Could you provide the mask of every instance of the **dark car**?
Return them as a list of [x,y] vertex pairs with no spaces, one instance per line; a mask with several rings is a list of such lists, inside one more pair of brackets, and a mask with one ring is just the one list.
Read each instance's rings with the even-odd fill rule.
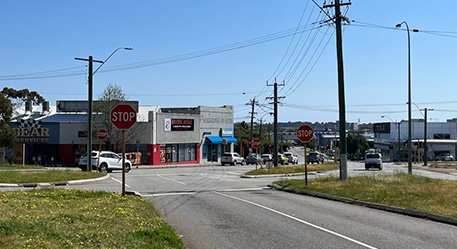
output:
[[253,155],[249,155],[246,159],[246,163],[247,165],[251,164],[255,165],[256,164],[264,164],[264,161],[260,154],[251,154]]
[[307,155],[307,159],[308,163],[318,163],[316,164],[322,163],[320,164],[324,163],[324,158],[322,154],[318,152],[311,152]]

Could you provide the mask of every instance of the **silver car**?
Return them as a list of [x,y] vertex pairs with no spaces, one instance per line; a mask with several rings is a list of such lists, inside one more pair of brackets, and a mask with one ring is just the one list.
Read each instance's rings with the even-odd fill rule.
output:
[[[98,162],[98,170],[102,172],[106,172],[110,173],[114,170],[122,170],[122,157],[117,154],[113,152],[107,151],[101,151],[100,153],[97,151],[92,151],[91,156],[91,160],[92,170],[96,169]],[[81,157],[79,165],[83,169],[85,164],[86,166],[88,160],[87,155]],[[125,160],[125,172],[129,172],[132,168],[132,164],[129,160]]]
[[239,164],[244,165],[246,160],[237,153],[224,153],[221,158],[221,164],[224,166],[226,164],[234,165]]

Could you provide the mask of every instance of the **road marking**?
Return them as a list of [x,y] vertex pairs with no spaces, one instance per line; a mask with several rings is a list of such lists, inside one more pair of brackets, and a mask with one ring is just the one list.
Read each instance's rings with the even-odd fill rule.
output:
[[[165,196],[184,195],[192,195],[204,193],[211,193],[215,191],[213,190],[208,190],[206,191],[198,191],[180,192],[160,193],[154,194],[140,195],[143,197],[150,197]],[[260,188],[254,188],[234,189],[229,189],[217,190],[217,192],[227,192],[246,191],[257,191],[265,189],[272,189],[269,187],[264,187]]]
[[173,179],[162,176],[158,174],[157,175],[157,176],[163,179],[175,182],[183,185],[187,185],[187,184]]
[[163,193],[155,194],[143,195],[140,196],[144,197],[152,197],[165,196],[182,195],[194,195],[200,192],[175,192],[173,193]]
[[231,179],[224,179],[219,177],[215,177],[209,176],[209,175],[205,173],[201,173],[200,175],[207,178],[211,178],[220,180],[231,181],[239,183],[239,181]]
[[376,249],[376,247],[374,247],[359,241],[346,236],[330,230],[316,225],[311,223],[292,216],[273,209],[253,202],[236,197],[228,195],[214,191],[213,193],[226,197],[250,204],[264,209],[275,213],[294,220],[304,224],[320,230],[331,234],[336,236],[347,240],[370,249]]
[[[115,178],[110,178],[113,180],[121,184],[122,184],[122,181],[118,180]],[[125,184],[126,187],[131,188],[129,185]]]

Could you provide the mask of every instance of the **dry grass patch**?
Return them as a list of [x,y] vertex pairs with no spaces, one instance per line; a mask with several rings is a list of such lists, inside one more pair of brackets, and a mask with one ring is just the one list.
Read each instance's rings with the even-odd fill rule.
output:
[[[254,170],[246,173],[246,175],[257,175],[278,174],[285,174],[304,173],[305,169],[304,165],[290,165],[286,166],[274,167],[273,168],[269,170],[265,168]],[[313,171],[325,171],[337,169],[339,168],[339,163],[327,162],[323,164],[309,164],[308,167],[308,172]]]
[[356,177],[351,177],[346,181],[342,181],[337,178],[322,178],[314,179],[308,182],[308,186],[306,186],[304,180],[287,180],[275,182],[277,184],[294,188],[303,189],[370,202],[423,211],[457,218],[457,182],[453,181],[440,180],[406,174],[396,174],[394,175],[380,175]]

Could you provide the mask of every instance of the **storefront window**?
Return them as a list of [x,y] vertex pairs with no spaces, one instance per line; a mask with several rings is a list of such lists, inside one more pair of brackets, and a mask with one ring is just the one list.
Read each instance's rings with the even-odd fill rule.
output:
[[195,161],[197,157],[196,152],[196,144],[169,144],[165,145],[161,145],[161,157],[163,158],[160,163],[180,162],[191,161]]

